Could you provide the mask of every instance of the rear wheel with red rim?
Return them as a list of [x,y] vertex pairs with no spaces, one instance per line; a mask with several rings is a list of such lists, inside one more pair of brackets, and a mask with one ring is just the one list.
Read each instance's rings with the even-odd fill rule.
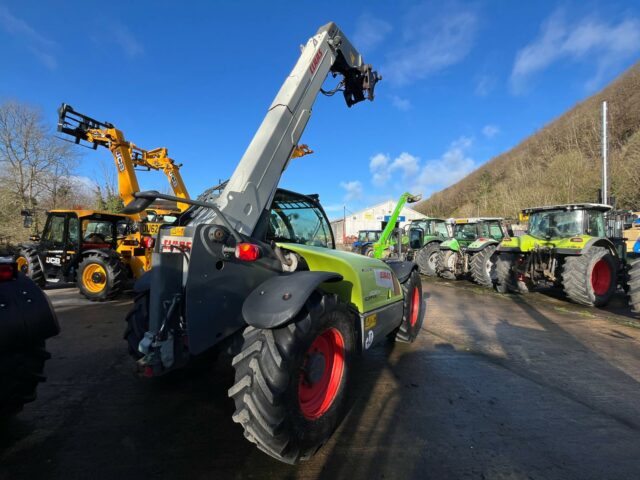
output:
[[617,286],[618,259],[606,247],[593,246],[581,255],[565,257],[564,265],[562,271],[562,280],[563,288],[568,298],[577,303],[589,306],[603,306],[607,304],[613,295]]
[[228,394],[234,399],[236,411],[232,419],[243,426],[245,437],[266,453],[283,462],[293,463],[310,458],[328,439],[344,415],[351,363],[355,347],[354,319],[345,305],[340,302],[336,295],[316,292],[307,301],[304,308],[290,324],[273,329],[259,329],[248,326],[243,333],[243,346],[232,362],[236,372],[234,384]]

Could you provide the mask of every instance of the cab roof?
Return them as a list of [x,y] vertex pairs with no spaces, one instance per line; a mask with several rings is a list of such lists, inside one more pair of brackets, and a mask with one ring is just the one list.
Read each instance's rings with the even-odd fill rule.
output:
[[479,223],[487,221],[498,221],[500,222],[505,220],[501,217],[470,217],[468,218],[449,218],[447,221],[454,224],[460,224]]
[[131,219],[131,217],[127,215],[97,210],[84,210],[62,209],[56,209],[49,212],[52,213],[74,213],[79,217],[77,218],[91,217],[93,216],[98,217],[98,216],[107,218],[108,217],[117,217],[123,219]]
[[526,214],[530,214],[536,212],[555,210],[564,210],[568,211],[577,210],[596,210],[606,212],[611,210],[612,206],[604,204],[592,203],[576,203],[572,204],[564,204],[543,206],[524,209],[521,211]]
[[412,223],[415,222],[434,221],[439,221],[444,222],[448,221],[445,219],[434,217],[423,217],[425,218],[420,218],[411,220]]

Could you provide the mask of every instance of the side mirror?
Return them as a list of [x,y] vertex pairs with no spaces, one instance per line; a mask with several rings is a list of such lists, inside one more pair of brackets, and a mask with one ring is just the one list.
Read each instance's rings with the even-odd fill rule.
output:
[[21,216],[23,216],[23,227],[26,228],[31,228],[31,227],[33,223],[33,216],[31,211],[29,210],[22,210],[21,212]]
[[411,249],[417,250],[422,248],[424,240],[424,230],[421,228],[411,228],[409,234],[409,244]]

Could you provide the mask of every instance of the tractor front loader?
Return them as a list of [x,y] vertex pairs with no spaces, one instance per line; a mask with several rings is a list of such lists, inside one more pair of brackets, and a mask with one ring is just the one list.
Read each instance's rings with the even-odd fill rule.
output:
[[498,258],[496,263],[497,287],[499,292],[527,293],[531,288],[556,286],[562,288],[569,299],[580,304],[590,306],[603,306],[608,303],[619,283],[625,284],[625,247],[623,239],[608,238],[605,214],[612,209],[608,205],[586,203],[538,207],[524,210],[529,219],[527,234],[517,237],[504,239],[497,250]]
[[412,220],[409,227],[409,251],[407,255],[407,259],[415,261],[419,268],[421,274],[428,276],[436,276],[437,260],[439,255],[441,243],[452,236],[452,231],[451,226],[446,220],[437,218],[420,219]]
[[502,239],[509,236],[508,227],[502,218],[487,217],[475,218],[456,219],[451,221],[452,229],[452,238],[446,240],[440,244],[440,251],[438,256],[436,269],[439,276],[449,279],[457,279],[469,275],[474,282],[487,287],[493,287],[495,281],[494,266],[496,248]]
[[[421,327],[424,311],[421,282],[414,263],[386,261],[335,250],[332,229],[316,195],[305,195],[276,188],[311,115],[311,108],[319,92],[330,95],[342,89],[348,107],[367,99],[373,100],[375,86],[379,78],[335,24],[330,23],[320,28],[303,48],[299,59],[278,93],[255,136],[220,195],[204,200],[184,200],[193,206],[181,216],[176,225],[161,227],[151,270],[136,283],[137,299],[127,318],[126,340],[144,375],[159,376],[183,366],[192,358],[214,347],[232,346],[235,381],[228,393],[235,403],[234,421],[242,426],[246,438],[267,454],[283,462],[294,463],[311,457],[327,440],[344,415],[355,355],[390,337],[400,341],[414,341]],[[155,192],[140,192],[125,211],[143,211],[150,202],[158,198],[173,199]],[[335,89],[322,92],[322,85],[329,73],[342,79]]]

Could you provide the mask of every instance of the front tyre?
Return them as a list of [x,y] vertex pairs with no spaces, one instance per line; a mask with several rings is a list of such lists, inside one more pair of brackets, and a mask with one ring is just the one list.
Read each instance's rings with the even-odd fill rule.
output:
[[613,295],[617,286],[617,261],[607,248],[594,246],[590,248],[580,256],[566,256],[562,276],[562,281],[565,294],[573,301],[582,305],[599,307],[607,304]]
[[45,278],[40,261],[38,257],[38,253],[36,249],[29,247],[20,248],[20,251],[16,258],[18,270],[25,274],[35,282],[39,287],[43,288],[45,284]]
[[354,321],[345,305],[340,303],[336,295],[314,292],[301,311],[291,323],[275,329],[259,329],[249,326],[243,332],[243,346],[232,362],[235,369],[235,382],[228,395],[234,399],[236,410],[232,419],[243,426],[245,437],[269,455],[285,463],[293,464],[311,457],[328,439],[344,416],[346,400],[345,393],[348,385],[355,344]]
[[138,349],[140,342],[143,338],[145,333],[149,330],[149,292],[145,291],[136,295],[133,306],[126,316],[126,328],[123,337],[127,342],[129,353],[136,361],[144,356]]
[[77,280],[77,284],[81,294],[91,301],[104,301],[114,298],[120,294],[124,288],[125,278],[125,269],[118,255],[114,253],[108,255],[92,254],[87,255],[80,263],[78,267]]
[[440,246],[438,242],[433,242],[422,248],[417,252],[415,260],[419,268],[421,274],[428,276],[436,276],[436,272],[438,256],[440,252]]
[[395,332],[395,341],[410,343],[414,341],[419,333],[423,324],[425,315],[421,281],[419,273],[414,270],[406,281],[401,286],[403,291],[404,299],[403,315],[401,324]]

